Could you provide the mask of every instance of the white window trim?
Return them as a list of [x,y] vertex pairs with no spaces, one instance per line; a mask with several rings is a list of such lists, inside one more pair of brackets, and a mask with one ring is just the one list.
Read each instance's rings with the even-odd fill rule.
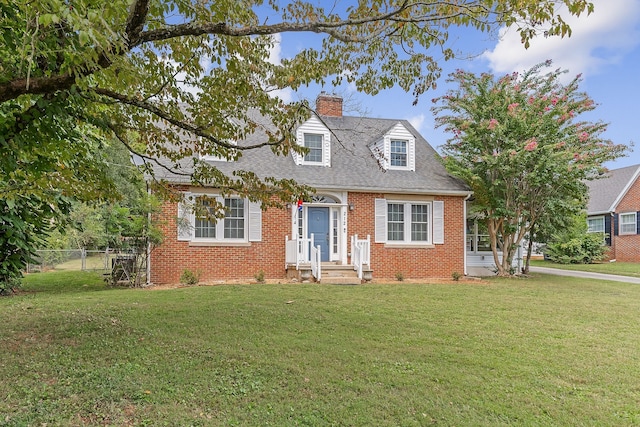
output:
[[[382,243],[392,247],[434,247],[434,245],[440,245],[445,243],[444,226],[444,202],[440,200],[426,199],[416,199],[392,197],[388,199],[375,199],[375,221],[374,225],[375,229],[375,243]],[[416,204],[430,204],[429,215],[429,241],[410,241],[410,236],[405,229],[405,236],[409,237],[402,241],[392,241],[388,240],[388,211],[387,209],[388,203],[393,203],[406,204],[410,206]],[[411,227],[409,220],[405,225],[410,233]],[[409,215],[412,210],[408,208]]]
[[[619,214],[618,225],[619,228],[618,233],[620,235],[633,235],[637,234],[637,212],[628,212]],[[633,225],[633,231],[623,231],[623,225]],[[623,223],[623,217],[633,217],[633,222]]]
[[[594,233],[605,232],[605,220],[604,216],[593,216],[595,217],[591,217],[587,218],[588,233]],[[597,220],[601,220],[602,224],[602,230],[595,230],[591,229],[590,225],[590,221],[594,221]]]
[[[411,142],[407,139],[403,138],[397,138],[390,136],[388,145],[389,149],[388,160],[389,164],[388,169],[393,170],[411,170],[410,161],[412,146]],[[394,141],[405,142],[405,165],[403,166],[396,165],[392,165],[392,157],[391,146]]]
[[188,241],[194,244],[216,244],[229,245],[246,244],[262,240],[262,211],[259,203],[250,202],[247,198],[243,198],[244,202],[244,210],[243,214],[244,224],[244,238],[224,238],[224,218],[217,219],[216,224],[216,238],[205,238],[195,237],[195,225],[196,217],[194,209],[194,204],[199,196],[206,196],[220,203],[224,204],[225,198],[232,198],[241,199],[240,197],[234,196],[223,197],[215,194],[197,193],[186,193],[184,202],[178,203],[178,241]]
[[[192,242],[217,242],[240,243],[248,242],[248,200],[244,199],[243,217],[244,223],[243,238],[224,238],[224,218],[216,218],[215,230],[216,238],[202,237],[195,237],[195,228],[193,233]],[[206,196],[216,201],[224,206],[225,199],[241,199],[235,196],[228,197],[205,195],[195,195],[194,203],[199,196]],[[195,226],[196,217],[194,213],[193,222],[194,228]]]
[[321,151],[321,158],[319,161],[311,160],[306,159],[308,153],[302,155],[302,164],[307,165],[320,165],[320,166],[324,165],[325,151],[324,147],[325,141],[324,135],[322,133],[308,132],[302,132],[302,146],[306,148],[306,136],[309,135],[320,136],[321,140],[320,153]]
[[[387,209],[390,204],[398,204],[404,206],[404,220],[403,229],[404,239],[402,240],[390,240],[388,237],[388,226],[389,222],[388,217],[388,212],[387,210],[386,225],[387,230],[386,235],[386,243],[389,245],[415,246],[433,245],[433,203],[428,201],[411,201],[386,199]],[[424,205],[428,206],[428,222],[427,226],[428,240],[411,240],[412,210],[412,205]]]
[[[416,137],[401,123],[399,122],[374,143],[368,146],[384,170],[397,170],[416,171]],[[391,141],[405,141],[407,145],[406,162],[406,166],[391,166]]]
[[292,155],[296,164],[301,165],[331,167],[331,132],[317,117],[313,116],[299,127],[296,132],[296,144],[304,148],[304,134],[311,134],[322,135],[322,161],[307,161],[304,159],[305,155],[301,153],[292,152]]

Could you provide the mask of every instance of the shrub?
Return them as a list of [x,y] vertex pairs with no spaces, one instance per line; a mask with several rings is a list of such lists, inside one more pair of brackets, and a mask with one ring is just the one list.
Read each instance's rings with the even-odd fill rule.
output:
[[403,281],[404,279],[404,274],[401,272],[397,272],[395,275],[396,280],[399,281]]
[[9,295],[14,292],[22,286],[22,280],[16,277],[11,277],[4,280],[0,280],[0,296],[5,295]]
[[552,261],[563,264],[587,264],[602,260],[609,249],[604,245],[604,237],[603,233],[587,233],[586,217],[583,214],[575,218],[572,224],[568,227],[554,235],[547,245],[545,255]]
[[459,281],[459,280],[462,276],[462,274],[456,271],[455,270],[452,274],[452,279],[455,281]]
[[194,272],[188,269],[185,269],[182,273],[180,277],[180,283],[184,285],[188,285],[190,286],[198,284],[200,279],[200,272]]
[[265,283],[265,274],[263,270],[261,269],[259,272],[254,275],[254,277],[258,284],[259,283]]

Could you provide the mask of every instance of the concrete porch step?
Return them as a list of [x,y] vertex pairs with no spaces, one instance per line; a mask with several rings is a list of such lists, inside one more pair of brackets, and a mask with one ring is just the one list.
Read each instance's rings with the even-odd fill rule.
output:
[[361,280],[357,277],[357,273],[352,266],[344,265],[326,264],[328,265],[322,264],[322,274],[320,283],[327,284],[360,284]]
[[353,277],[329,276],[325,276],[324,273],[319,283],[324,284],[329,284],[352,285],[356,285],[361,284],[361,280],[357,276]]

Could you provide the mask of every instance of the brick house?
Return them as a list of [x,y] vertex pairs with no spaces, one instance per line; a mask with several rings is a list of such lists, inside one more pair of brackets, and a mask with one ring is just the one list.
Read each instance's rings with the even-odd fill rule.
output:
[[[465,273],[465,201],[471,193],[468,186],[446,173],[435,151],[408,121],[342,116],[342,98],[322,93],[315,102],[318,116],[313,116],[297,128],[297,143],[310,149],[306,155],[275,156],[268,147],[246,151],[236,162],[209,158],[222,173],[229,174],[237,169],[253,171],[261,177],[292,178],[317,190],[314,197],[299,204],[295,200],[285,209],[269,208],[263,211],[258,204],[236,197],[219,198],[215,188],[193,187],[186,178],[159,169],[156,176],[169,182],[186,195],[183,203],[164,202],[159,219],[166,237],[164,243],[153,250],[149,262],[151,283],[176,283],[184,269],[201,272],[201,280],[251,279],[261,270],[267,279],[308,278],[326,282],[344,275],[336,270],[355,272],[357,282],[372,275],[377,279],[393,278],[400,274],[407,279],[450,278],[453,272]],[[216,221],[198,218],[189,204],[203,203],[202,195],[216,198],[227,207],[226,218]],[[346,274],[334,281],[345,281]]]
[[629,262],[640,262],[640,164],[609,171],[608,177],[588,182],[590,200],[587,209],[588,232],[605,232],[606,243],[610,248],[608,256],[610,260]]

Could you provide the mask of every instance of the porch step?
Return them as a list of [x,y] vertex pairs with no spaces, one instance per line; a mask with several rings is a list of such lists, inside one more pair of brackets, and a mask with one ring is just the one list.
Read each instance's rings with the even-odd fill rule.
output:
[[357,273],[352,266],[339,265],[327,264],[329,265],[322,264],[322,275],[320,283],[325,284],[360,284],[361,280],[357,277]]

